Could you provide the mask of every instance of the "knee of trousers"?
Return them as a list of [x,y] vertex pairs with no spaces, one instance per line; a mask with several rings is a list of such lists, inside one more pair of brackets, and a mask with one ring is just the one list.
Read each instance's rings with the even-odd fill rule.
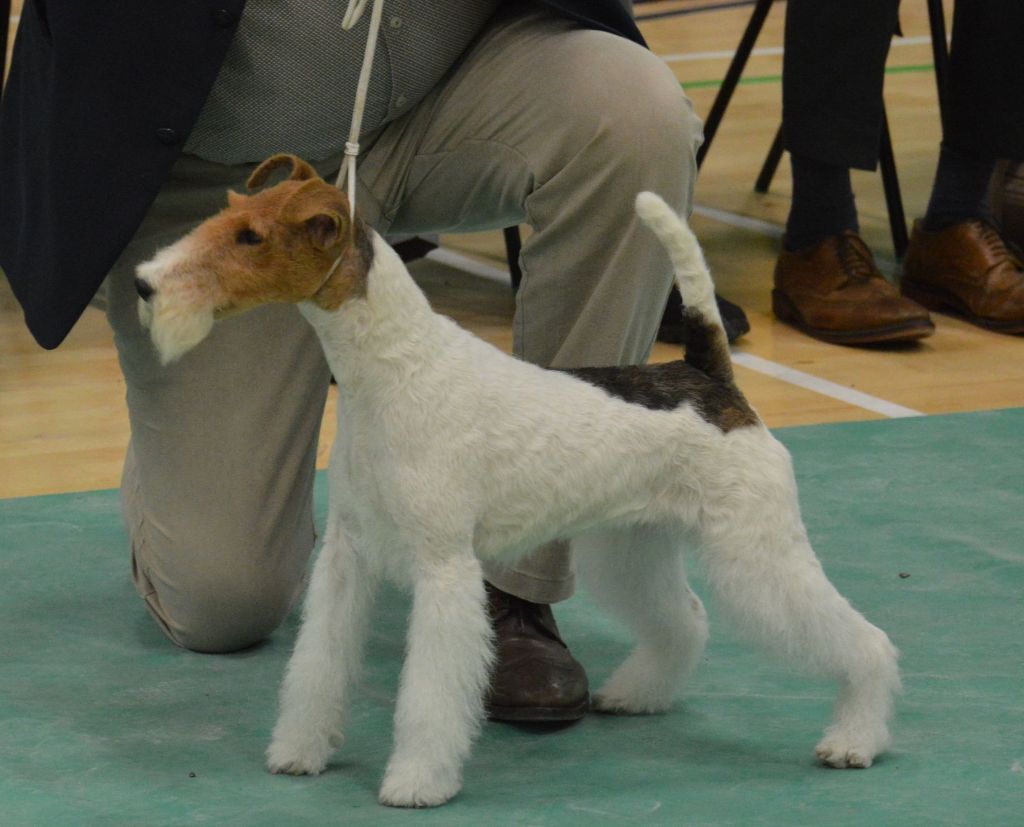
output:
[[263,642],[286,618],[295,601],[300,588],[299,584],[242,582],[235,576],[218,582],[211,580],[190,586],[185,584],[181,593],[167,600],[158,590],[145,596],[147,605],[165,634],[177,645],[192,651],[211,654],[236,652]]
[[562,158],[555,162],[563,169],[553,170],[549,180],[556,180],[570,165],[593,174],[592,182],[603,177],[616,189],[622,189],[628,205],[638,190],[651,189],[658,191],[678,209],[688,208],[696,175],[696,152],[703,140],[702,123],[673,73],[659,58],[634,44],[624,43],[619,46],[627,59],[593,62],[593,71],[587,79],[572,85],[564,100],[558,101],[562,122],[568,125]]
[[169,550],[158,562],[148,558],[145,550],[133,554],[133,575],[137,589],[163,632],[176,644],[186,649],[204,653],[225,653],[239,651],[264,641],[286,618],[303,590],[308,559],[314,541],[311,536],[304,539],[291,555],[261,554],[257,539],[238,547],[240,553],[225,555],[213,554],[208,546]]

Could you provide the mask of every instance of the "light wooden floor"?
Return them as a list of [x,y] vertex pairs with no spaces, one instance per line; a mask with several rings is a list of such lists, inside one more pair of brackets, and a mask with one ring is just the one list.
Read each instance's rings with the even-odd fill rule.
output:
[[[759,357],[773,367],[795,369],[802,384],[809,375],[813,389],[740,365],[741,384],[770,427],[878,418],[876,399],[927,414],[1024,406],[1024,339],[984,332],[948,317],[936,316],[937,334],[917,347],[897,350],[851,349],[815,342],[772,320],[769,293],[778,235],[788,209],[790,186],[785,160],[769,195],[754,194],[751,186],[779,121],[783,3],[776,4],[758,44],[760,54],[752,59],[702,171],[697,190],[698,211],[693,220],[721,293],[747,309],[753,329],[735,348],[736,353]],[[105,318],[90,309],[62,347],[53,353],[40,350],[23,329],[19,310],[4,281],[0,285],[0,498],[115,487],[128,434],[123,385]],[[937,154],[939,130],[930,48],[923,40],[928,34],[923,1],[903,3],[904,42],[894,41],[885,92],[908,217],[920,214],[924,208]],[[707,112],[750,11],[748,6],[643,22],[642,28],[654,51],[667,59],[702,114]],[[507,286],[429,261],[415,268],[436,307],[504,349],[510,346],[511,297]],[[863,234],[884,261],[892,259],[886,214],[877,175],[854,173]],[[445,238],[445,246],[501,265],[504,256],[499,233]],[[639,14],[706,4],[690,0],[639,5]],[[333,405],[326,417],[320,459],[333,435]],[[677,358],[676,348],[658,345],[654,360]],[[867,400],[838,398],[851,390],[869,395]]]

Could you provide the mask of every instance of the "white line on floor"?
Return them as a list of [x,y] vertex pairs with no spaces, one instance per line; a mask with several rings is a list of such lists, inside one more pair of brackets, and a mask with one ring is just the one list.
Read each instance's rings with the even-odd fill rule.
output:
[[774,238],[781,239],[784,233],[784,228],[779,225],[766,221],[711,207],[695,204],[692,213],[739,228],[744,229]]
[[748,353],[733,353],[733,360],[736,364],[828,397],[892,418],[923,416],[922,412],[893,403],[856,390],[771,361]]
[[[723,50],[688,53],[679,53],[660,56],[666,63],[689,62],[697,62],[706,60],[729,59],[733,57],[735,50]],[[751,53],[751,57],[772,56],[782,55],[784,50],[780,47],[771,47],[755,48]]]
[[478,260],[457,252],[442,248],[437,248],[427,253],[425,257],[430,260],[473,274],[492,281],[496,281],[507,285],[511,283],[510,275],[508,270]]

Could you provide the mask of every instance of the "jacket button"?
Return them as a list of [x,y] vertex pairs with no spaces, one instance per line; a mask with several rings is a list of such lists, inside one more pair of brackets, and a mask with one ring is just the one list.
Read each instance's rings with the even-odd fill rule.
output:
[[211,15],[215,25],[222,28],[226,28],[232,25],[236,19],[235,13],[228,9],[222,8],[213,11]]
[[157,139],[163,144],[169,146],[175,145],[178,141],[178,134],[174,129],[166,127],[156,129],[156,133]]

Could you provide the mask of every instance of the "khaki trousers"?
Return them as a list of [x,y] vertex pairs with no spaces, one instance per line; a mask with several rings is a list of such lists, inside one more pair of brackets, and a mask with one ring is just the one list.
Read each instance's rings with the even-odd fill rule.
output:
[[[650,350],[673,277],[666,255],[633,216],[632,200],[639,190],[654,189],[683,213],[690,209],[700,125],[672,73],[652,54],[620,37],[581,28],[546,11],[500,13],[441,84],[417,107],[366,141],[358,175],[360,209],[381,234],[480,230],[527,223],[535,230],[522,249],[523,282],[516,298],[514,345],[519,357],[547,366],[576,366],[642,362]],[[125,377],[132,430],[121,489],[137,588],[164,632],[177,644],[197,651],[228,652],[259,642],[281,622],[300,595],[315,536],[311,494],[318,433],[330,375],[312,331],[293,306],[268,306],[220,323],[203,343],[173,366],[161,367],[136,315],[134,267],[225,205],[225,189],[242,189],[250,166],[227,167],[186,156],[180,159],[138,231],[106,281],[108,312]],[[565,545],[555,543],[514,567],[486,571],[494,585],[535,602],[556,602],[572,593],[572,567]],[[314,163],[325,178],[337,172],[339,158]]]

